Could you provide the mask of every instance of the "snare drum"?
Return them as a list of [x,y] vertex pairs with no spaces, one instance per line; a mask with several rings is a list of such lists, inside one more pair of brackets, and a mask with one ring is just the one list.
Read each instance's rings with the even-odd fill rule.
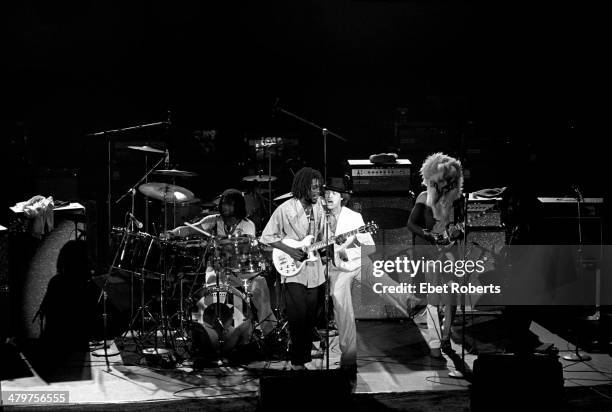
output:
[[172,248],[174,255],[173,267],[176,271],[185,273],[198,271],[201,267],[205,257],[209,243],[206,239],[191,237],[185,237],[185,238],[169,240],[168,242],[172,244]]

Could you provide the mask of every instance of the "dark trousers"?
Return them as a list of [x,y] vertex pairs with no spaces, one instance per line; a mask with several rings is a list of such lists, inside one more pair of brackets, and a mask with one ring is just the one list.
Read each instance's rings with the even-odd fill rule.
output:
[[320,288],[321,287],[307,288],[303,285],[295,283],[286,283],[283,288],[284,290],[285,309],[288,320],[291,341],[290,352],[290,359],[293,365],[301,365],[311,361],[311,354],[313,330],[316,325]]

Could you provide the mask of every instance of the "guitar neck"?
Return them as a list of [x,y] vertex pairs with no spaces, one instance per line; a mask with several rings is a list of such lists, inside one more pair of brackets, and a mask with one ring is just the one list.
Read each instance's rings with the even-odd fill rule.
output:
[[334,243],[337,238],[342,236],[346,236],[346,237],[354,235],[362,231],[365,226],[361,226],[361,227],[345,233],[338,235],[330,237],[326,240],[319,241],[312,244],[308,247],[308,252],[318,250],[328,246]]

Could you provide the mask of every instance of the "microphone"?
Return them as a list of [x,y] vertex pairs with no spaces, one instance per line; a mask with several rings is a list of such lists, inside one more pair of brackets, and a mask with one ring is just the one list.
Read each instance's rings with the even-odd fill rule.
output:
[[135,225],[138,229],[142,229],[143,227],[143,223],[138,220],[130,211],[128,214],[130,219]]
[[164,164],[165,169],[169,169],[170,163],[170,158],[169,151],[167,148],[165,152],[165,157]]

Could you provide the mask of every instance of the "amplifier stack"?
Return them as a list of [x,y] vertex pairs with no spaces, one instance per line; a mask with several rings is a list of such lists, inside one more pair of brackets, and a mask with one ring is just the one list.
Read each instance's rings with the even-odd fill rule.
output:
[[[411,190],[411,162],[407,159],[397,159],[396,163],[375,164],[366,159],[348,160],[349,169],[346,173],[351,176],[353,194],[347,206],[357,212],[362,214],[364,221],[375,221],[379,227],[379,231],[373,236],[378,250],[371,259],[387,259],[399,253],[404,253],[409,245],[410,235],[406,226],[408,218],[414,204],[414,196]],[[362,290],[358,287],[353,294],[356,319],[377,319],[403,317],[400,313],[387,308],[374,296],[372,291]]]

